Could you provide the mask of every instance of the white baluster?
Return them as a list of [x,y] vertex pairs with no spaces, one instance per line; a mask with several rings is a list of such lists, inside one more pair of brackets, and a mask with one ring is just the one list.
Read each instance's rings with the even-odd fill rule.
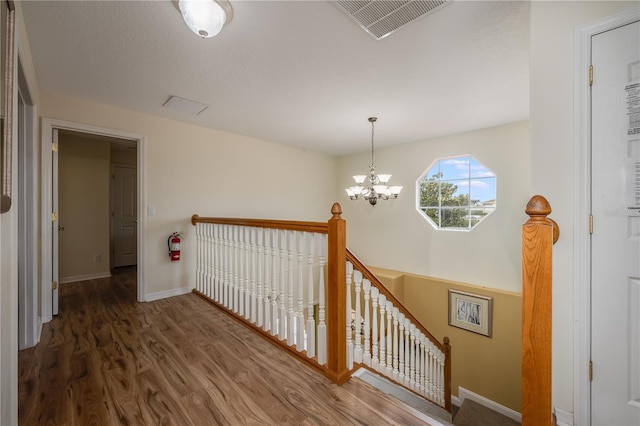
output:
[[263,313],[263,272],[264,274],[263,265],[263,236],[264,228],[256,228],[256,241],[257,247],[256,251],[257,259],[257,274],[256,297],[255,304],[256,308],[255,317],[257,327],[262,327],[264,322]]
[[419,345],[419,360],[418,364],[419,368],[419,392],[424,395],[425,392],[425,366],[426,368],[425,359],[425,337],[423,333],[419,331],[418,335]]
[[223,292],[222,299],[222,305],[228,308],[229,304],[228,294],[229,276],[229,248],[228,229],[229,227],[225,225],[221,225],[222,236],[223,250],[222,274],[223,278],[223,283],[222,288]]
[[363,340],[364,338],[363,347],[363,363],[368,366],[371,366],[372,355],[371,352],[371,316],[370,312],[371,292],[371,282],[367,279],[363,279],[364,301],[364,333]]
[[414,324],[411,324],[410,329],[410,387],[415,390],[416,380],[416,347],[415,334],[416,328]]
[[380,364],[378,369],[380,372],[384,372],[386,367],[386,340],[385,321],[386,301],[386,297],[384,294],[380,294],[379,297],[380,321],[380,325],[379,346],[380,350],[379,361]]
[[399,313],[398,318],[399,329],[398,342],[399,345],[398,358],[399,363],[398,368],[398,381],[403,384],[405,380],[405,343],[405,317],[403,313]]
[[379,291],[376,287],[372,286],[371,290],[372,312],[372,332],[371,336],[372,346],[372,358],[371,365],[374,369],[378,369],[379,359],[379,350],[378,343],[379,345],[378,334],[378,309]]
[[286,330],[287,324],[285,299],[286,283],[286,233],[286,229],[280,233],[280,270],[279,303],[279,308],[278,321],[279,325],[278,334],[279,340],[286,340]]
[[211,299],[213,298],[212,289],[212,263],[210,258],[213,249],[212,245],[211,236],[211,224],[205,224],[204,231],[203,239],[202,243],[204,244],[203,256],[204,283],[204,291],[208,298]]
[[314,233],[308,233],[308,241],[307,250],[308,254],[308,297],[307,320],[307,357],[312,358],[316,355],[315,336],[315,330],[316,324],[315,324],[313,308],[314,296],[313,274],[314,254]]
[[386,303],[386,316],[387,320],[386,333],[386,347],[387,351],[386,356],[386,375],[391,376],[393,371],[392,358],[393,358],[392,343],[392,339],[393,335],[392,330],[392,314],[393,306],[392,302],[388,300]]
[[219,237],[218,233],[219,225],[217,224],[213,224],[212,229],[213,239],[213,243],[214,249],[212,262],[213,264],[213,297],[215,302],[220,303],[220,295],[219,291],[220,279],[219,272],[220,274],[220,262],[219,264],[220,254],[221,250]]
[[435,369],[435,361],[436,357],[435,350],[433,343],[429,342],[428,349],[429,347],[428,361],[429,365],[428,368],[428,372],[429,376],[427,384],[427,392],[430,399],[435,400],[436,398],[435,396],[436,394],[435,390],[437,386],[436,380],[437,376]]
[[196,289],[201,292],[203,291],[202,261],[202,253],[203,249],[202,244],[202,223],[196,223],[196,240],[197,244],[196,249]]
[[392,352],[393,356],[392,365],[393,370],[392,374],[392,378],[397,381],[399,374],[399,353],[398,355],[399,347],[399,340],[398,336],[399,332],[399,310],[397,307],[393,307],[392,311],[393,321],[393,345]]
[[257,292],[256,288],[257,282],[257,243],[256,228],[251,226],[250,231],[251,258],[250,260],[250,279],[249,302],[249,319],[252,323],[256,323],[256,314]]
[[251,275],[250,277],[251,269],[251,256],[250,227],[244,227],[244,253],[243,257],[244,267],[244,281],[243,283],[241,300],[243,301],[242,314],[246,319],[250,319],[250,291]]
[[318,363],[321,365],[325,365],[327,352],[326,341],[325,307],[325,290],[324,271],[326,255],[326,234],[320,234],[318,240],[319,251],[318,249],[319,257],[319,284],[318,282],[319,289],[318,302],[319,306],[318,315],[319,319],[318,328]]
[[353,359],[352,324],[355,326],[355,318],[352,323],[351,286],[353,271],[353,266],[351,262],[347,261],[346,264],[346,335],[346,363],[349,370],[353,369]]
[[361,300],[362,272],[355,270],[354,273],[355,299],[355,321],[354,319],[355,331],[354,336],[355,336],[354,359],[355,362],[362,363],[363,361],[362,339]]
[[226,225],[225,228],[225,255],[226,259],[225,264],[226,264],[225,269],[226,280],[225,281],[225,305],[228,309],[232,309],[233,301],[233,297],[232,295],[233,289],[233,228],[234,227]]
[[241,281],[240,272],[241,268],[240,261],[240,252],[239,231],[239,227],[234,225],[233,230],[233,234],[234,238],[233,243],[233,264],[234,278],[232,283],[233,285],[233,293],[232,310],[237,313],[239,310],[238,304],[239,298],[239,282]]
[[410,385],[411,373],[411,352],[410,331],[411,323],[409,319],[405,317],[405,380],[404,384],[408,386]]
[[269,299],[270,293],[270,282],[271,278],[269,266],[271,261],[270,256],[271,252],[270,247],[270,230],[262,228],[264,260],[264,280],[263,293],[263,330],[269,331],[271,328],[270,303]]
[[296,324],[296,346],[298,351],[301,351],[305,349],[305,333],[304,308],[304,303],[303,296],[304,298],[303,267],[303,257],[305,233],[301,232],[296,232],[296,242],[298,266],[297,293],[298,298],[297,303],[297,309],[295,314]]
[[287,282],[288,280],[287,293],[287,343],[291,346],[295,344],[295,325],[296,321],[294,311],[294,271],[293,273],[294,265],[294,261],[295,237],[296,231],[288,231],[288,237],[288,275]]
[[273,229],[271,233],[271,237],[272,269],[271,292],[271,334],[275,336],[278,332],[280,324],[278,322],[278,308],[277,304],[278,280],[277,262],[278,248],[278,237],[279,235],[278,230]]
[[437,388],[438,402],[442,405],[444,405],[444,357],[438,358],[437,369],[438,384]]

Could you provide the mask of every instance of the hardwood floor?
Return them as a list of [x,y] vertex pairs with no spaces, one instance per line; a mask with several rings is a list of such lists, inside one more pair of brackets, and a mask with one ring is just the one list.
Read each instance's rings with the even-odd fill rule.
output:
[[135,269],[124,269],[110,278],[60,285],[60,314],[43,327],[41,341],[38,346],[19,352],[19,425],[268,425],[283,424],[302,425],[428,425],[430,418],[354,377],[342,386],[338,386],[258,336],[197,296],[189,294],[147,303],[136,303]]

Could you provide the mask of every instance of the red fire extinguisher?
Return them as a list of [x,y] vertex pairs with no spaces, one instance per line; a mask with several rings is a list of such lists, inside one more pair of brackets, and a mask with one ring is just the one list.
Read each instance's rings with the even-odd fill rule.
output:
[[180,250],[181,240],[180,235],[182,234],[178,232],[174,232],[169,236],[168,240],[169,256],[172,261],[180,261]]

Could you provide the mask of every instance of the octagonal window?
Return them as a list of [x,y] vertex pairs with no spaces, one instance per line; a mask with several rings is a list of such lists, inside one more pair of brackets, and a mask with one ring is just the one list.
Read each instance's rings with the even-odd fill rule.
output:
[[417,209],[436,229],[455,230],[469,230],[473,228],[496,209],[496,183],[497,179],[495,173],[470,155],[436,160],[417,181],[416,185],[417,201]]

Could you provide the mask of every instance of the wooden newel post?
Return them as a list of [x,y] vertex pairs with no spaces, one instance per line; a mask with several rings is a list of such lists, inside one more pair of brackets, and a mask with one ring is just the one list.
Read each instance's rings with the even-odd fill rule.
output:
[[522,228],[522,357],[522,424],[535,426],[552,424],[552,306],[552,246],[560,234],[556,223],[546,216],[551,213],[551,207],[544,197],[535,195],[528,203],[525,211],[530,217]]
[[339,203],[334,203],[331,210],[332,217],[328,222],[328,270],[326,307],[327,329],[327,362],[325,374],[334,382],[339,384],[343,383],[351,376],[346,364],[346,222],[341,218],[342,208]]

